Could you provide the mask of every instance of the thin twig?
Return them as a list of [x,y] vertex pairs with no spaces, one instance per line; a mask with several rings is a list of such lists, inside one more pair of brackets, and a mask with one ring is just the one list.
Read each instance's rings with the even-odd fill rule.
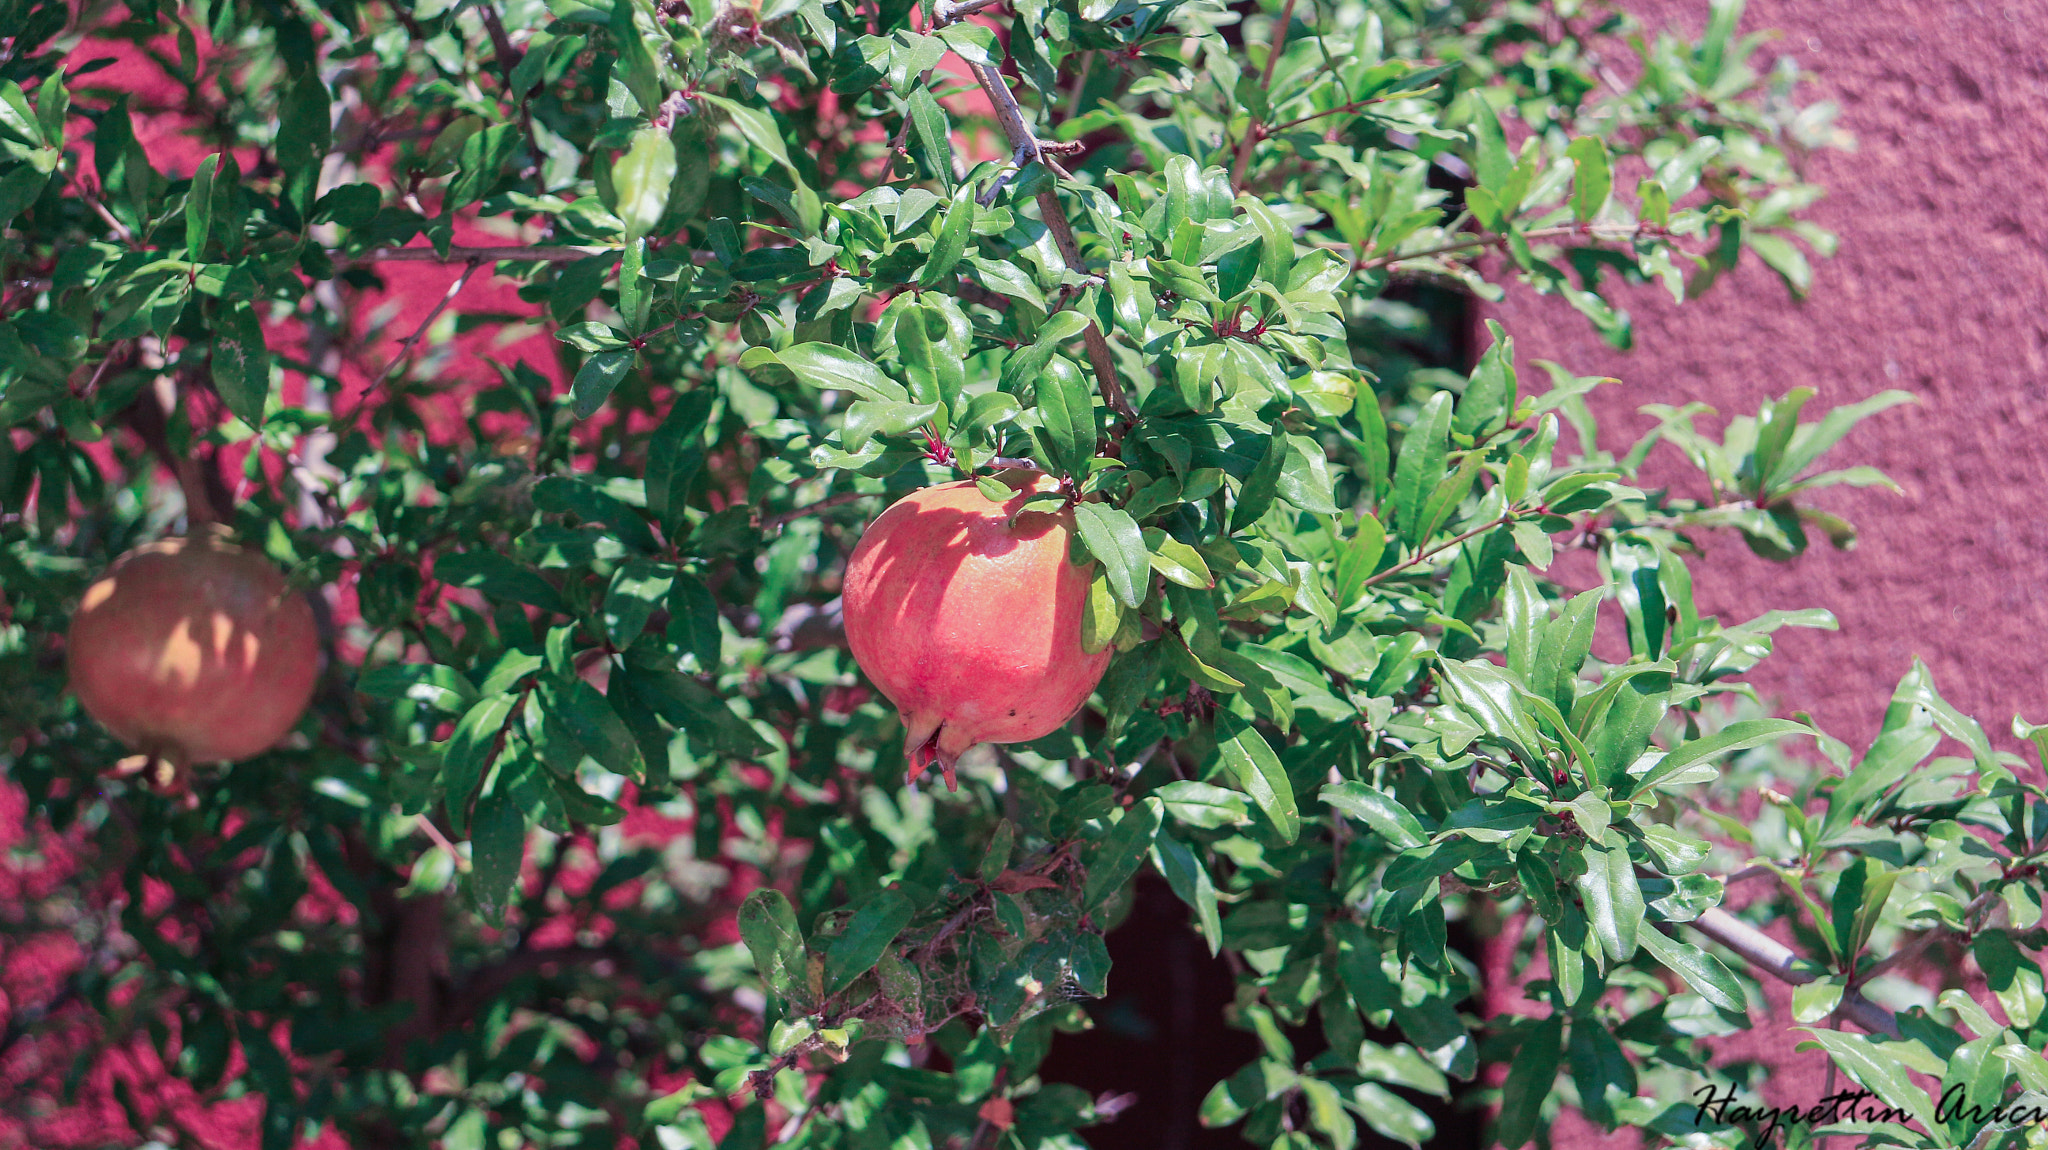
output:
[[403,343],[394,358],[377,377],[375,383],[380,383],[388,379],[407,362],[426,333],[482,265],[481,261],[472,259],[461,274],[451,284],[442,298]]
[[[970,69],[994,107],[997,118],[1018,158],[1018,167],[1033,157],[1060,178],[1070,176],[1057,162],[1044,154],[1044,148],[1032,131],[1006,81],[994,66],[971,62]],[[1083,333],[1087,354],[1104,401],[1124,421],[1135,423],[1138,415],[1123,392],[1108,342],[1092,318]],[[1067,269],[1084,276],[1089,274],[1076,237],[1053,188],[1047,187],[1035,196],[1044,222]]]
[[430,818],[422,815],[414,817],[416,829],[422,830],[436,845],[447,852],[459,871],[470,872],[472,864],[470,860],[457,851],[456,847]]
[[1441,552],[1511,521],[1512,515],[1504,515],[1463,533],[1434,547],[1419,553],[1414,557],[1367,578],[1361,586],[1372,586],[1406,569],[1417,565]]
[[882,493],[848,492],[827,497],[805,506],[762,518],[759,525],[763,531],[770,531],[796,519],[820,513],[831,508]]
[[[1257,115],[1253,115],[1249,120],[1245,134],[1241,140],[1234,159],[1231,175],[1231,187],[1233,191],[1242,190],[1253,147],[1266,136],[1267,130]],[[1261,76],[1261,92],[1269,91],[1271,81],[1291,27],[1296,0],[1285,0],[1283,10],[1270,41],[1268,56]]]
[[345,262],[433,262],[446,263],[500,261],[573,262],[596,255],[617,255],[617,248],[542,246],[450,247],[445,256],[430,246],[414,247],[379,247],[360,252],[333,251],[328,253],[335,260]]
[[[1609,230],[1604,234],[1589,223],[1536,229],[1521,233],[1523,240],[1534,240],[1576,235],[1582,235],[1595,240],[1627,241],[1646,235],[1670,239],[1669,230],[1655,224],[1640,224],[1626,228]],[[1493,233],[1418,251],[1393,253],[1383,256],[1356,261],[1353,267],[1358,270],[1377,269],[1401,262],[1486,247],[1503,246],[1509,241],[1510,233]]]
[[408,362],[418,344],[439,317],[483,264],[482,259],[472,259],[464,270],[453,282],[442,298],[401,346],[389,364],[366,385],[355,406],[345,415],[334,420],[337,426],[350,425],[368,402],[370,395]]
[[[1857,980],[1859,984],[1867,983],[1891,969],[1915,958],[1937,939],[1954,933],[1949,931],[1933,929],[1922,933],[1894,952],[1865,969]],[[1975,929],[1974,919],[2000,899],[1997,890],[1987,890],[1971,902],[1964,910],[1963,919]]]
[[934,29],[954,23],[965,17],[993,6],[1001,0],[963,0],[957,3],[952,0],[938,0],[933,9],[933,23]]

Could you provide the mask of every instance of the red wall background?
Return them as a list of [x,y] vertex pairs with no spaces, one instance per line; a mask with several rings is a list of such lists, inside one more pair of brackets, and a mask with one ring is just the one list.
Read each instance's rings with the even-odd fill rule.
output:
[[[1786,630],[1754,678],[1760,690],[1860,748],[1874,735],[1893,686],[1918,654],[1946,697],[2013,750],[2012,714],[2048,723],[2048,325],[2048,5],[2036,0],[1752,0],[1740,29],[1783,32],[1762,54],[1790,53],[1814,77],[1801,96],[1835,101],[1859,149],[1812,156],[1807,177],[1828,190],[1810,216],[1841,238],[1835,257],[1816,261],[1811,294],[1801,303],[1753,256],[1703,298],[1678,307],[1659,286],[1636,287],[1622,298],[1635,320],[1638,350],[1620,353],[1602,342],[1569,306],[1519,289],[1493,311],[1515,336],[1526,379],[1543,377],[1532,358],[1623,380],[1594,393],[1603,447],[1621,452],[1655,421],[1636,413],[1641,404],[1705,400],[1724,415],[1747,413],[1798,385],[1819,390],[1810,412],[1900,387],[1922,400],[1869,419],[1827,459],[1828,466],[1873,463],[1902,484],[1905,494],[1834,487],[1813,500],[1861,528],[1859,547],[1839,554],[1819,538],[1804,557],[1782,566],[1752,556],[1735,536],[1704,536],[1709,555],[1692,564],[1702,611],[1732,623],[1773,608],[1820,606],[1836,613],[1840,632]],[[1645,25],[1697,36],[1708,17],[1705,0],[1625,0]],[[1672,448],[1659,446],[1645,480],[1681,477],[1688,469]]]

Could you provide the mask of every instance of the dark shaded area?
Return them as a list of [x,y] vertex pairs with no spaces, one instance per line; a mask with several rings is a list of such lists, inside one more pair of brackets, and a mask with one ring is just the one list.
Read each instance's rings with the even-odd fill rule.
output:
[[1106,938],[1113,966],[1109,997],[1086,1005],[1095,1024],[1088,1032],[1058,1035],[1040,1073],[1049,1081],[1072,1082],[1094,1093],[1135,1093],[1138,1100],[1112,1123],[1091,1127],[1083,1135],[1095,1150],[1227,1150],[1246,1146],[1234,1128],[1207,1130],[1198,1125],[1197,1110],[1206,1090],[1258,1055],[1258,1043],[1249,1032],[1228,1028],[1222,1013],[1234,998],[1234,979],[1223,958],[1213,958],[1191,924],[1189,910],[1158,877],[1148,873],[1136,885],[1136,902],[1126,921]]
[[[1088,1128],[1083,1134],[1093,1150],[1242,1150],[1246,1145],[1237,1126],[1207,1130],[1198,1123],[1198,1108],[1208,1089],[1260,1054],[1255,1037],[1227,1025],[1223,1014],[1234,998],[1234,979],[1224,959],[1211,957],[1181,903],[1161,879],[1148,873],[1137,884],[1135,905],[1127,920],[1107,938],[1113,966],[1109,997],[1086,1005],[1095,1025],[1089,1032],[1058,1035],[1040,1071],[1046,1080],[1073,1083],[1093,1093],[1136,1094],[1136,1101],[1113,1122]],[[1479,1150],[1483,1145],[1483,1115],[1451,1102],[1400,1091],[1430,1116],[1438,1128],[1431,1150]],[[1320,1028],[1313,1023],[1289,1034],[1302,1061],[1324,1049]],[[1360,1150],[1390,1150],[1401,1145],[1360,1124]],[[1468,955],[1477,947],[1463,923],[1451,923],[1450,942]],[[1397,1033],[1374,1032],[1373,1039],[1388,1044],[1402,1041]]]

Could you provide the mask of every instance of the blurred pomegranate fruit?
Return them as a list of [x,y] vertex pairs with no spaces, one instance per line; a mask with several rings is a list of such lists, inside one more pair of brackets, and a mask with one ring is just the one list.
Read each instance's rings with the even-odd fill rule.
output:
[[147,756],[177,764],[246,759],[271,747],[296,723],[311,698],[318,671],[318,638],[310,606],[265,556],[230,542],[222,530],[209,524],[188,536],[162,540],[126,552],[87,590],[72,621],[68,641],[69,682],[86,710],[124,743]]
[[1088,653],[1082,649],[1082,618],[1094,567],[1076,566],[1067,558],[1074,522],[1071,509],[1018,512],[1030,493],[1055,489],[1050,476],[1015,469],[996,476],[1015,492],[1004,502],[991,501],[972,480],[933,486],[898,500],[869,525],[849,561],[843,590],[845,630],[853,654],[867,677],[900,709],[912,781],[935,760],[956,790],[955,764],[975,744],[1028,741],[1050,734],[1075,713],[1103,676],[1114,649]]

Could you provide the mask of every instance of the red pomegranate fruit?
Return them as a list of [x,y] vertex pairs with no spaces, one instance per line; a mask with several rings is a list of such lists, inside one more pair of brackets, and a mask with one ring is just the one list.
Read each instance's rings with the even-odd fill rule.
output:
[[261,553],[233,544],[218,527],[206,526],[187,536],[156,541],[123,554],[86,592],[70,626],[67,655],[71,685],[86,710],[120,740],[147,756],[178,765],[249,758],[275,745],[296,722],[310,701],[318,671],[318,638],[311,609],[303,595],[290,591],[281,572]]
[[1029,494],[1056,488],[1050,476],[1015,469],[997,475],[1015,494],[1003,502],[992,501],[970,480],[928,487],[894,503],[870,524],[849,560],[843,590],[845,631],[855,659],[872,683],[900,709],[912,782],[935,760],[956,790],[955,762],[975,744],[1028,741],[1051,733],[1074,714],[1102,678],[1114,650],[1089,653],[1082,649],[1082,620],[1094,567],[1071,564],[1067,548],[1075,526],[1071,509],[1019,512]]

